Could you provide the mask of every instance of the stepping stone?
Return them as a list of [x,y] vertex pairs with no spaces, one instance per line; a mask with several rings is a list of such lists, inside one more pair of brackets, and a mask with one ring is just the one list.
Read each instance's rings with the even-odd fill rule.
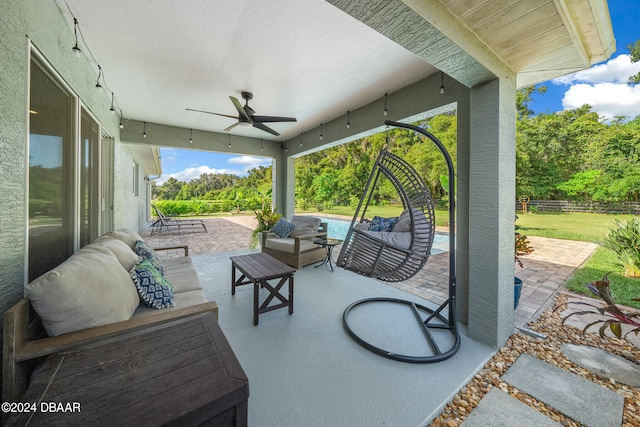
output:
[[624,358],[599,348],[587,346],[570,344],[563,344],[560,348],[563,354],[573,362],[595,374],[605,379],[613,378],[617,382],[625,384],[634,387],[640,387],[640,366]]
[[557,427],[562,425],[547,417],[538,411],[530,407],[497,388],[492,388],[481,400],[477,407],[474,409],[461,425],[461,427],[529,427],[533,426],[540,427]]
[[503,381],[507,382],[524,392],[552,407],[569,417],[589,427],[608,427],[621,425],[624,405],[624,397],[608,389],[569,372],[542,361],[524,352],[502,377]]

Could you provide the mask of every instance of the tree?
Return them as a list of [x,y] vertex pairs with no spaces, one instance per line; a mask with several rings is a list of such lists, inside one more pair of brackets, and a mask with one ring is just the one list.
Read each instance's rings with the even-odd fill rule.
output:
[[[634,63],[640,61],[640,40],[637,40],[634,44],[627,46],[631,53],[631,62]],[[640,71],[634,75],[629,77],[629,83],[633,84],[640,83]]]

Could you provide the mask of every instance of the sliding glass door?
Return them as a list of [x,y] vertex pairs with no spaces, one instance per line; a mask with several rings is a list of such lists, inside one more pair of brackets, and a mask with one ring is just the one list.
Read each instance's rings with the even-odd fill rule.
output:
[[74,225],[72,212],[73,208],[73,174],[74,108],[75,100],[44,68],[39,62],[31,61],[31,69],[29,143],[29,279],[32,280],[69,257],[73,251]]

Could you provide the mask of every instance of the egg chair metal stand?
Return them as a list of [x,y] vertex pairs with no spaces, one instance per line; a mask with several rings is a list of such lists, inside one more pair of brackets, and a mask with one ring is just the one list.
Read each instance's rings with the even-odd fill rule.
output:
[[[419,272],[425,264],[430,254],[435,233],[435,218],[432,198],[427,186],[417,172],[409,163],[383,149],[374,165],[338,258],[337,265],[361,275],[391,282],[406,280]],[[449,220],[449,283],[447,300],[435,308],[430,308],[412,301],[384,297],[368,298],[354,302],[345,309],[343,316],[343,326],[350,337],[364,348],[389,359],[412,363],[428,363],[442,361],[454,355],[461,346],[456,314],[455,235],[455,177],[452,159],[443,144],[433,135],[420,127],[392,121],[384,121],[387,126],[408,129],[420,134],[433,143],[443,155],[448,168]],[[355,308],[379,303],[387,303],[408,306],[415,316],[424,335],[427,350],[422,355],[409,355],[383,349],[363,338],[349,323],[349,316]],[[366,211],[373,197],[381,175],[391,182],[402,202],[405,214],[410,216],[410,238],[403,240],[403,244],[398,244],[397,240],[378,233],[372,233],[358,225],[366,223]],[[440,343],[435,333],[450,331],[444,343]]]

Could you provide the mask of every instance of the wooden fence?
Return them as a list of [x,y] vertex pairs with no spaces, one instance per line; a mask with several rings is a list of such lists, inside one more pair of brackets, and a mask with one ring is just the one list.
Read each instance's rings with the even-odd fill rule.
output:
[[[532,200],[526,205],[529,211],[536,210],[540,212],[546,211],[551,212],[583,212],[598,213],[621,214],[627,214],[640,215],[640,202],[628,202],[612,204],[595,203],[577,203],[569,201],[551,200]],[[522,205],[518,200],[516,203],[516,210],[518,213],[522,212]]]

